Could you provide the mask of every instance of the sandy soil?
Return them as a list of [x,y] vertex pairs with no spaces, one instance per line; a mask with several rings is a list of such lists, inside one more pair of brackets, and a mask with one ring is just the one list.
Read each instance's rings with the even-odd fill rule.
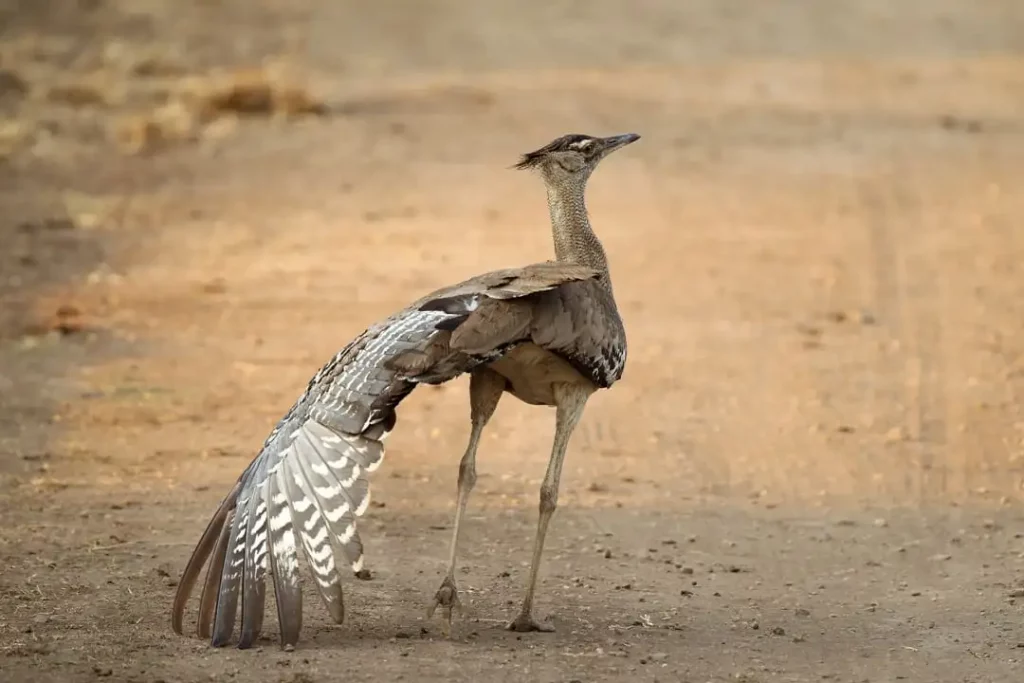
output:
[[[1015,0],[724,2],[498,2],[471,10],[451,2],[383,3],[214,0],[13,0],[0,4],[0,486],[0,670],[3,681],[636,681],[1019,681],[1024,673],[1024,250],[1024,42],[1024,6]],[[538,179],[507,170],[518,154],[569,131],[642,133],[643,140],[605,163],[591,183],[590,211],[609,253],[632,349],[624,381],[593,400],[572,445],[543,570],[538,612],[559,631],[519,636],[502,630],[521,594],[552,427],[551,412],[505,401],[485,438],[459,578],[468,611],[449,642],[423,613],[444,572],[459,458],[469,429],[465,381],[415,393],[403,406],[363,529],[373,580],[348,584],[348,621],[335,627],[311,594],[302,646],[292,655],[278,651],[273,623],[258,651],[217,650],[169,631],[169,608],[177,577],[213,509],[311,374],[351,336],[428,290],[484,270],[545,259],[551,251]]]

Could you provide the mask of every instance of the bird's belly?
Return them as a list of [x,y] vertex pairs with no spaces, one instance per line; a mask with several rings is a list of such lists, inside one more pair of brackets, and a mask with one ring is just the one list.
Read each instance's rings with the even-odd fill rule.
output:
[[555,405],[554,386],[567,383],[593,386],[593,382],[584,376],[570,364],[562,358],[532,343],[526,343],[517,346],[497,360],[490,363],[488,367],[505,377],[511,386],[509,392],[526,403],[534,405]]

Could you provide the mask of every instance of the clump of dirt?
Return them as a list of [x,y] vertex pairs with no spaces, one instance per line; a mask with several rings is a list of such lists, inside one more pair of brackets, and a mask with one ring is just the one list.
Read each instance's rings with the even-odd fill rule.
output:
[[0,103],[8,101],[16,101],[21,99],[27,95],[29,91],[29,85],[19,74],[13,71],[5,69],[0,69]]
[[134,113],[118,122],[116,138],[122,149],[133,154],[149,153],[178,142],[194,141],[206,137],[221,137],[233,130],[239,117],[275,117],[290,119],[306,116],[325,116],[331,111],[326,102],[314,93],[304,83],[293,81],[269,68],[259,67],[182,79],[178,88],[169,95],[167,102],[147,112]]
[[30,149],[55,137],[81,137],[84,132],[99,131],[98,142],[113,144],[128,155],[151,154],[182,144],[226,137],[235,130],[240,119],[275,118],[286,120],[329,115],[330,108],[324,99],[311,89],[304,78],[281,60],[270,58],[255,66],[209,70],[196,66],[190,68],[171,55],[146,51],[118,43],[104,50],[101,59],[60,69],[57,64],[35,59],[29,49],[8,49],[0,75],[0,107],[9,114],[0,126],[0,155],[8,157],[20,149]]
[[87,82],[69,82],[71,83],[56,84],[50,87],[46,94],[48,101],[55,104],[76,108],[81,107],[98,107],[110,104],[110,93],[99,84]]
[[47,312],[29,325],[26,331],[29,336],[41,336],[53,333],[63,336],[67,336],[81,333],[89,329],[85,316],[79,306],[71,303],[64,303],[59,305],[51,312]]
[[327,104],[312,93],[303,85],[286,81],[264,68],[235,71],[225,76],[211,78],[204,83],[196,102],[200,113],[206,119],[213,119],[225,115],[254,115],[258,116],[281,115],[288,117],[307,115],[325,116],[329,110]]
[[199,139],[202,128],[199,121],[192,111],[177,101],[144,113],[134,113],[123,117],[114,124],[114,137],[119,147],[128,154],[145,154],[164,149],[176,143],[192,142]]

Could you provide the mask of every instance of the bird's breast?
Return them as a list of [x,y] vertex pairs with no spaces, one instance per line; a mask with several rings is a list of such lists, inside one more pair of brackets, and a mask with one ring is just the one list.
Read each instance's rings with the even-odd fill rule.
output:
[[500,358],[487,365],[508,380],[510,392],[526,404],[555,406],[554,387],[559,384],[579,384],[596,388],[593,382],[578,371],[567,361],[561,357],[532,343],[527,342],[516,346]]

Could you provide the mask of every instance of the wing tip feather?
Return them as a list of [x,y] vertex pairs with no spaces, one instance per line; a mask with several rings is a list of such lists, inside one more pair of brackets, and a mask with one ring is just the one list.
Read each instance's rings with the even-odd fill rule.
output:
[[[244,509],[253,503],[255,496],[266,502],[266,558],[273,579],[281,649],[293,651],[299,642],[302,625],[302,597],[297,568],[300,552],[311,565],[304,543],[294,543],[290,549],[278,546],[284,537],[270,528],[270,518],[275,512],[270,503],[276,487],[289,501],[283,504],[289,516],[287,523],[293,534],[301,534],[302,529],[294,526],[292,516],[297,513],[292,504],[294,491],[288,492],[286,473],[304,472],[303,464],[292,462],[299,455],[294,449],[258,488],[248,476],[252,471],[251,465],[221,504],[193,552],[177,588],[171,612],[171,628],[178,635],[184,634],[184,610],[204,566],[208,569],[200,604],[197,634],[213,647],[225,647],[234,639],[238,608],[241,601],[241,626],[236,645],[240,649],[250,648],[259,641],[262,624],[262,609],[265,599],[265,573],[247,566],[253,561],[252,552],[252,512]],[[356,449],[342,455],[362,467],[359,479],[378,468],[383,459],[382,437],[387,434],[385,428],[380,435],[347,435],[342,450]],[[333,622],[344,623],[345,610],[341,578],[335,569],[333,584],[320,592]],[[343,548],[354,573],[359,574],[363,565],[362,548],[357,536]],[[382,452],[371,459],[354,441],[355,437],[375,442]],[[369,487],[353,513],[359,517],[370,505]],[[246,546],[243,565],[238,567],[238,546]],[[254,578],[263,583],[264,590],[248,585]],[[243,489],[247,490],[246,500],[238,500]],[[358,545],[356,554],[350,546],[353,541]],[[332,554],[338,551],[332,544]]]
[[232,512],[241,486],[240,479],[220,504],[212,517],[194,549],[179,580],[171,610],[171,626],[174,633],[183,635],[184,612],[199,576],[219,541],[225,521]]

